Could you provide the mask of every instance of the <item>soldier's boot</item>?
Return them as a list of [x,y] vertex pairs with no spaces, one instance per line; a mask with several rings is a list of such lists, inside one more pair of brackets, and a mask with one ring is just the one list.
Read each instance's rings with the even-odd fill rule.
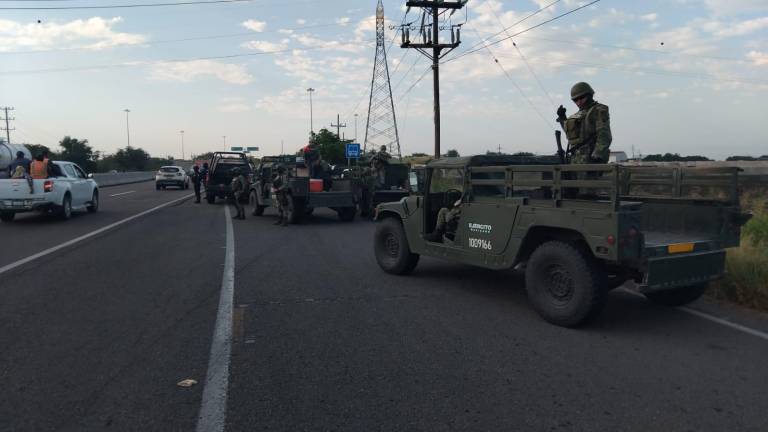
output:
[[424,240],[429,242],[442,243],[443,239],[444,229],[439,228],[437,229],[431,233],[427,234],[424,236]]

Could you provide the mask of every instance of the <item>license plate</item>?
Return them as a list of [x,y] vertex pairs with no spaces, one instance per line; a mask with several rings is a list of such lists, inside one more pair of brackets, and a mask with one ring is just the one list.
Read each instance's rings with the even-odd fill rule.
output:
[[682,243],[680,244],[673,244],[668,246],[668,253],[670,254],[685,253],[694,252],[694,243]]

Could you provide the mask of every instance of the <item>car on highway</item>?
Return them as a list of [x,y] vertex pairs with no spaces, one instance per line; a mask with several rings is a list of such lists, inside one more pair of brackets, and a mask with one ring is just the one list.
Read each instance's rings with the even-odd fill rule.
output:
[[53,175],[47,179],[33,180],[33,190],[30,194],[29,184],[26,179],[0,179],[0,219],[4,222],[10,222],[14,220],[17,213],[31,212],[52,213],[58,214],[62,219],[70,219],[74,210],[86,210],[92,213],[97,212],[99,208],[99,188],[93,177],[74,163],[53,161]]
[[181,189],[189,189],[189,178],[186,172],[182,167],[176,166],[162,166],[156,174],[155,179],[156,190],[160,190],[170,186],[177,187]]
[[375,219],[379,222],[374,239],[374,253],[380,268],[389,273],[403,275],[413,271],[422,255],[493,269],[524,269],[529,301],[544,319],[554,324],[569,327],[584,323],[601,309],[607,292],[630,281],[652,302],[669,306],[682,306],[703,296],[709,282],[721,278],[725,272],[726,248],[739,247],[741,226],[752,216],[741,212],[738,191],[738,168],[636,167],[609,165],[560,165],[547,159],[507,156],[476,156],[435,160],[427,165],[424,189],[400,202],[382,204],[377,207]]

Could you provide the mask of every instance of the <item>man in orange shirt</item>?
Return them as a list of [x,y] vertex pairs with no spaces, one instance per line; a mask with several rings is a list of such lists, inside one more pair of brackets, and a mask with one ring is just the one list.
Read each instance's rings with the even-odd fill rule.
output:
[[30,174],[33,179],[48,179],[48,162],[44,158],[43,154],[39,154],[31,164],[30,169]]

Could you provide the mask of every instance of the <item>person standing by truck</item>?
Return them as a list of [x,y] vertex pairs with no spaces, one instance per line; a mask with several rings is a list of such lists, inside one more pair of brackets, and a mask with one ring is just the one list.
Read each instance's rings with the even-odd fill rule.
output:
[[246,190],[246,180],[240,168],[232,168],[233,178],[231,184],[231,197],[237,213],[233,218],[233,219],[245,220],[245,212],[241,200],[243,194]]
[[281,165],[276,166],[277,172],[272,181],[272,185],[275,195],[277,201],[279,217],[274,225],[288,226],[288,206],[290,205],[288,201],[288,178],[285,167]]
[[203,180],[203,176],[201,175],[200,168],[197,164],[193,167],[193,171],[190,177],[192,181],[195,195],[196,199],[195,203],[199,204],[201,201],[201,185]]

